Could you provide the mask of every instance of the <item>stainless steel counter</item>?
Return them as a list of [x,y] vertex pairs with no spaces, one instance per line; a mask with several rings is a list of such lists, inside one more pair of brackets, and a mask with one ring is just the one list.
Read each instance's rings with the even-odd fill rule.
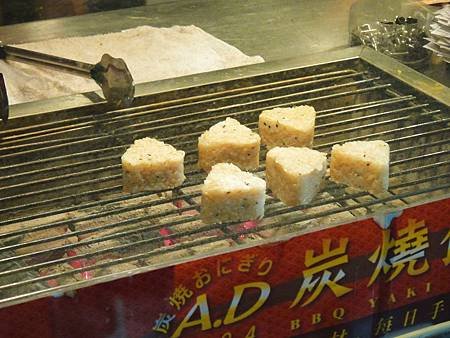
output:
[[216,0],[212,1],[192,0],[179,1],[175,0],[150,0],[147,6],[107,12],[0,27],[0,40],[6,43],[20,43],[43,40],[60,37],[81,36],[112,32],[143,25],[150,25],[158,27],[165,27],[175,25],[195,25],[242,50],[246,54],[263,56],[267,61],[301,55],[314,53],[346,46],[348,39],[347,30],[349,9],[354,0],[282,0],[260,0],[240,1]]
[[[348,46],[348,24],[350,7],[357,0],[251,0],[238,2],[225,0],[148,0],[145,6],[107,12],[0,27],[0,40],[6,43],[23,43],[61,37],[82,36],[118,31],[143,25],[166,27],[174,25],[196,25],[211,34],[235,46],[248,55],[262,55],[267,62],[340,49]],[[422,72],[449,86],[448,68],[441,64],[431,66]]]

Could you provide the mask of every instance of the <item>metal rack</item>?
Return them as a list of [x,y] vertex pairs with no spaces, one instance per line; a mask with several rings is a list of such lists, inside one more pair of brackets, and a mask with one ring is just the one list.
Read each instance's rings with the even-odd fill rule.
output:
[[[445,100],[446,92],[435,95],[428,87],[420,88],[408,85],[392,75],[392,62],[383,68],[370,60],[371,53],[367,58],[357,55],[324,63],[275,70],[158,93],[140,96],[132,108],[111,111],[101,104],[60,110],[13,119],[0,133],[0,307],[154,269],[186,260],[279,240],[306,232],[354,220],[377,212],[395,209],[446,197],[450,192],[450,153],[448,104]],[[353,140],[383,139],[391,146],[391,168],[389,192],[377,195],[350,189],[327,180],[324,190],[309,206],[287,207],[269,195],[264,220],[256,226],[236,223],[205,225],[199,220],[200,190],[205,174],[196,168],[197,156],[197,137],[210,126],[230,115],[255,130],[259,113],[265,108],[309,104],[315,106],[317,114],[314,148],[326,152],[333,144]],[[120,156],[134,139],[146,136],[155,137],[186,151],[186,182],[175,191],[155,191],[127,195],[122,193]],[[258,175],[264,176],[264,150]]]

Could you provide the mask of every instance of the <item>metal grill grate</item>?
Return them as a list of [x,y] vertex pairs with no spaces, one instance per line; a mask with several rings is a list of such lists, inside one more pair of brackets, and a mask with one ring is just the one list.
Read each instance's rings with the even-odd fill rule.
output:
[[[401,83],[379,69],[358,58],[293,69],[146,96],[140,99],[135,107],[118,111],[109,111],[99,104],[97,112],[90,108],[59,111],[15,119],[0,132],[0,306],[7,305],[120,277],[126,274],[141,272],[216,252],[225,252],[278,239],[325,226],[346,222],[378,211],[402,207],[448,196],[450,189],[449,175],[450,155],[448,107]],[[353,140],[384,139],[391,147],[390,192],[376,195],[350,189],[328,181],[323,192],[309,206],[287,207],[270,196],[266,203],[266,217],[257,227],[250,223],[237,224],[203,225],[198,217],[200,190],[205,174],[196,168],[197,154],[197,138],[206,128],[231,115],[251,128],[256,129],[258,116],[262,109],[301,104],[313,104],[317,111],[315,149],[328,152],[333,144]],[[158,191],[126,195],[121,192],[121,172],[120,157],[133,140],[144,136],[156,137],[186,151],[186,183],[175,191]],[[257,175],[264,176],[263,160]]]

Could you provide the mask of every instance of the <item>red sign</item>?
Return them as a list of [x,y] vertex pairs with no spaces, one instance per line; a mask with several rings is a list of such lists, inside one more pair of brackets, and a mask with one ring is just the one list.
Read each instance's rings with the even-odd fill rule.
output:
[[252,248],[187,263],[79,290],[74,297],[48,298],[1,310],[0,337],[34,337],[38,331],[40,337],[244,337],[376,337],[403,328],[410,328],[421,323],[437,323],[450,319],[450,198],[377,218],[359,221],[307,234],[276,244]]

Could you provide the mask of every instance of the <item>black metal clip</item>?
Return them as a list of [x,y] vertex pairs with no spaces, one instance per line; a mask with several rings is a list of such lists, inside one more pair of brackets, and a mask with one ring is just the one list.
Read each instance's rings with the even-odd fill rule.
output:
[[3,75],[4,74],[0,73],[0,117],[5,124],[6,124],[7,121],[9,116],[9,102],[7,93],[6,86]]

